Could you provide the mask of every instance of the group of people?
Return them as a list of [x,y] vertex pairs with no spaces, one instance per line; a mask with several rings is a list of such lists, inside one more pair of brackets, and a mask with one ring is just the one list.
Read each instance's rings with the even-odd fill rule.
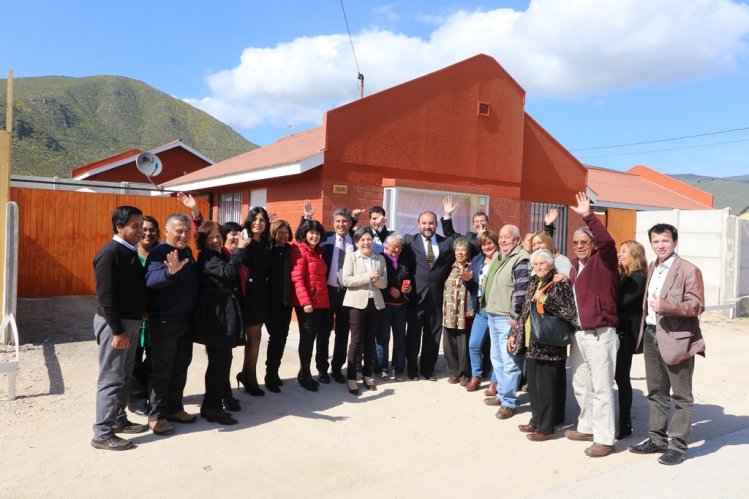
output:
[[[299,385],[310,392],[334,379],[355,396],[363,389],[377,390],[376,380],[437,379],[435,371],[441,343],[450,382],[477,392],[484,377],[491,377],[484,402],[497,408],[496,417],[505,421],[516,414],[520,386],[527,385],[532,418],[517,427],[535,442],[550,440],[565,418],[567,351],[569,347],[573,391],[581,410],[576,429],[564,432],[569,440],[592,442],[584,451],[591,458],[612,454],[615,440],[632,434],[630,369],[634,352],[644,352],[650,412],[649,439],[629,449],[636,453],[662,453],[661,464],[677,464],[685,459],[692,411],[691,383],[695,354],[705,354],[698,319],[705,307],[700,269],[674,254],[679,235],[673,226],[659,223],[648,232],[657,260],[647,267],[644,248],[634,240],[617,245],[591,209],[589,197],[580,192],[570,209],[581,216],[586,225],[573,233],[573,260],[559,253],[553,241],[555,210],[546,215],[544,230],[522,238],[518,227],[506,224],[494,233],[484,212],[472,216],[473,231],[461,236],[453,228],[451,216],[457,206],[449,195],[443,201],[443,218],[428,210],[418,215],[418,233],[400,234],[387,228],[385,210],[377,205],[369,210],[369,226],[359,220],[363,210],[336,209],[332,215],[332,231],[326,231],[308,200],[292,243],[291,225],[258,206],[251,209],[243,225],[204,220],[191,196],[180,193],[179,199],[192,213],[192,219],[181,212],[167,216],[164,242],[159,243],[159,222],[130,206],[118,207],[112,215],[113,239],[101,249],[94,260],[98,309],[94,321],[100,363],[93,447],[120,451],[133,445],[115,433],[172,433],[171,423],[192,423],[198,416],[186,412],[181,401],[194,341],[205,345],[208,360],[201,416],[220,424],[237,424],[231,413],[241,409],[231,387],[232,348],[244,344],[243,368],[235,377],[249,395],[263,396],[256,372],[262,325],[268,330],[265,389],[281,391],[280,367],[293,307],[299,326]],[[124,408],[148,416],[148,426],[131,423]],[[194,226],[199,254],[195,261],[188,243]],[[613,387],[616,382],[619,396],[618,433]],[[335,332],[332,356],[329,347],[331,330]],[[674,417],[668,418],[671,399],[674,403]],[[312,375],[313,352],[317,379]],[[435,233],[440,222],[444,236]]]

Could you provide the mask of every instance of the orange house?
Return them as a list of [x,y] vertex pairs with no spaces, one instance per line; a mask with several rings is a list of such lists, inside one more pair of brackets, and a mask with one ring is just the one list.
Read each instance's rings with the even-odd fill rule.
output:
[[[112,182],[147,182],[146,177],[136,169],[135,162],[137,156],[143,152],[139,149],[133,149],[75,168],[71,172],[71,178],[78,180],[92,180]],[[216,163],[206,156],[179,140],[177,140],[148,151],[158,156],[162,163],[162,170],[157,178],[161,182],[172,180]]]
[[163,187],[211,195],[213,220],[242,222],[250,207],[261,204],[296,226],[305,199],[311,199],[323,224],[329,224],[332,210],[341,206],[364,209],[381,204],[388,212],[388,226],[404,233],[415,232],[418,214],[426,209],[441,214],[443,195],[450,194],[461,202],[453,217],[456,231],[470,231],[470,216],[477,210],[487,211],[492,229],[511,222],[524,230],[540,230],[544,214],[552,206],[561,210],[556,239],[562,249],[569,231],[581,224],[577,215],[568,220],[566,205],[573,201],[575,193],[586,189],[586,168],[524,111],[525,91],[492,57],[479,55],[324,113],[323,126],[285,137],[271,144],[166,182]]

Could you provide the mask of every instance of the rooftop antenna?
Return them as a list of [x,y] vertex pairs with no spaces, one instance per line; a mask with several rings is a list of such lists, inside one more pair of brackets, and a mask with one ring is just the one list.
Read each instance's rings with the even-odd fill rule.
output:
[[364,76],[361,72],[359,68],[354,46],[349,27],[346,14],[343,0],[341,0],[341,6],[348,35],[357,71],[358,75],[357,78],[360,91],[360,99],[364,98]]
[[162,163],[159,158],[154,154],[149,152],[145,152],[138,155],[136,159],[136,167],[140,172],[146,176],[149,182],[161,192],[163,192],[163,188],[156,184],[153,178],[161,173],[162,169]]

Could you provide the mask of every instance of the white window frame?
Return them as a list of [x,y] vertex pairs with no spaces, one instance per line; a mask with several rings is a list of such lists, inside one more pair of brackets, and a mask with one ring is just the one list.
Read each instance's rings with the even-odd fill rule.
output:
[[[386,187],[383,194],[383,206],[387,213],[387,228],[406,234],[418,232],[417,218],[422,211],[434,211],[439,219],[443,216],[442,197],[449,195],[453,196],[454,201],[458,201],[459,205],[452,216],[453,228],[456,232],[464,234],[472,230],[472,215],[478,211],[489,213],[489,195],[450,191],[421,189],[406,187]],[[435,197],[435,202],[427,206],[420,206],[416,213],[405,212],[401,209],[404,198],[410,194],[427,194]],[[438,220],[437,233],[444,234]]]

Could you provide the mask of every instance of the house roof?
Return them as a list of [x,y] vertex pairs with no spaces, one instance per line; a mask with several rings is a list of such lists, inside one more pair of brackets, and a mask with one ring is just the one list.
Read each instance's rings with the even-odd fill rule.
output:
[[324,161],[324,135],[323,126],[286,136],[268,145],[228,159],[164,183],[163,186],[171,189],[198,190],[283,176],[299,174],[322,165]]
[[[643,211],[657,209],[712,209],[712,196],[708,195],[709,201],[704,192],[684,184],[687,188],[697,190],[702,196],[694,195],[691,190],[677,189],[668,182],[660,182],[658,176],[662,176],[670,180],[674,180],[644,166],[635,167],[626,172],[588,166],[588,186],[595,194],[595,201],[597,205],[606,207],[632,209]],[[649,171],[656,175],[648,175]]]
[[[137,156],[145,151],[138,149],[131,149],[100,160],[74,168],[71,172],[71,178],[78,180],[83,180],[97,174],[135,162]],[[180,140],[176,140],[147,151],[153,154],[158,154],[165,151],[179,147],[202,159],[210,165],[216,163],[209,158]]]

